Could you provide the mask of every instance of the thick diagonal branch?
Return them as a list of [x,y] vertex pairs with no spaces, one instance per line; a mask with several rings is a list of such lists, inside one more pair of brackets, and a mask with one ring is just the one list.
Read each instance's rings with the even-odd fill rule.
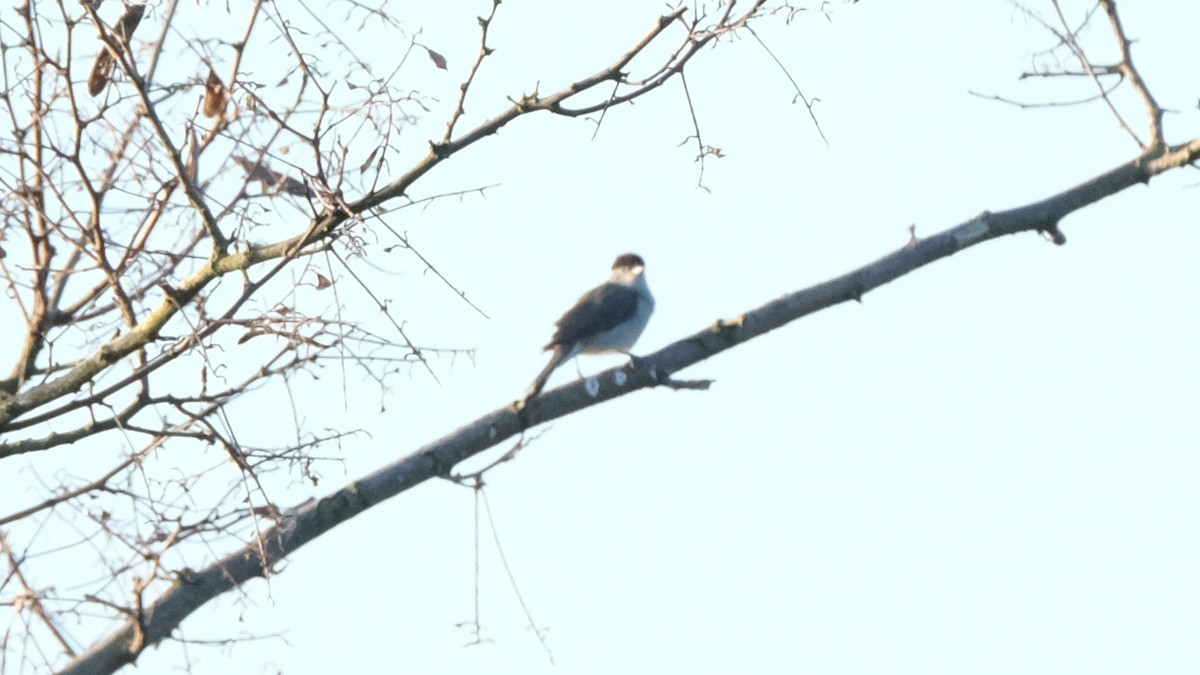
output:
[[[796,292],[677,341],[640,360],[634,369],[613,369],[598,376],[603,383],[598,396],[590,397],[581,381],[544,394],[519,413],[508,407],[498,409],[320,500],[305,503],[282,514],[278,524],[239,551],[181,579],[148,608],[141,623],[129,622],[74,662],[64,673],[109,673],[136,659],[141,649],[165,639],[188,616],[210,600],[247,581],[268,574],[279,561],[336,526],[431,478],[448,475],[454,465],[543,423],[662,382],[676,372],[817,311],[851,300],[859,300],[868,292],[935,261],[995,238],[1022,232],[1059,233],[1059,222],[1067,215],[1168,170],[1200,160],[1200,140],[1134,159],[1086,182],[1041,201],[1001,212],[985,213],[931,237],[913,240],[905,247],[874,262],[819,285]],[[619,372],[623,383],[616,384]]]

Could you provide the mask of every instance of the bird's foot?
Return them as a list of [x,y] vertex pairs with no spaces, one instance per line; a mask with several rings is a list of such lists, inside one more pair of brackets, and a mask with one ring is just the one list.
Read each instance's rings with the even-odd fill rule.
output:
[[637,356],[633,354],[626,353],[630,360],[629,363],[624,366],[624,370],[639,371],[643,371],[647,372],[656,384],[662,384],[666,378],[656,365],[652,363],[651,359]]

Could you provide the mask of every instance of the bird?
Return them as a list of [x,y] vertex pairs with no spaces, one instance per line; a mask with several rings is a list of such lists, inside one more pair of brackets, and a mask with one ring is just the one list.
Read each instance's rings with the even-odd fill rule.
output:
[[544,350],[553,352],[550,361],[537,377],[522,401],[522,405],[542,391],[551,373],[563,363],[580,354],[623,353],[633,358],[629,351],[643,332],[656,304],[644,276],[645,262],[638,254],[626,253],[617,257],[612,266],[609,280],[584,294],[556,323],[557,329]]

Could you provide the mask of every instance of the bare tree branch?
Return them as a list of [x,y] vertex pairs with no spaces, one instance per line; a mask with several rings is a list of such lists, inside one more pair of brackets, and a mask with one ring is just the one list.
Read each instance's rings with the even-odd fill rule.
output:
[[915,240],[899,250],[854,271],[748,311],[731,321],[719,320],[711,326],[639,359],[636,368],[613,368],[597,376],[602,384],[596,397],[589,396],[583,381],[561,387],[532,400],[519,414],[511,405],[494,411],[319,500],[311,500],[283,513],[280,524],[262,534],[261,538],[204,569],[179,580],[146,610],[144,624],[131,622],[96,645],[62,673],[106,673],[134,660],[141,649],[164,639],[188,615],[213,598],[249,580],[268,575],[280,561],[334,527],[433,477],[448,477],[456,465],[535,426],[630,393],[667,382],[674,373],[815,312],[849,301],[860,301],[866,293],[933,262],[995,238],[1023,232],[1048,232],[1056,243],[1064,243],[1058,223],[1069,214],[1169,170],[1200,160],[1199,140],[1130,161],[1073,188],[1029,205],[994,213],[985,213],[931,237]]
[[[625,368],[605,372],[598,397],[576,384],[537,397],[526,409],[503,408],[324,498],[286,509],[285,488],[318,486],[324,466],[341,461],[356,431],[308,425],[296,381],[337,367],[346,399],[356,375],[388,401],[397,374],[426,370],[473,352],[419,343],[401,304],[362,274],[372,252],[400,252],[407,268],[431,273],[463,302],[483,314],[401,221],[433,201],[487,190],[441,189],[431,196],[410,193],[427,174],[520,118],[597,116],[596,125],[678,77],[680,87],[661,90],[687,106],[698,159],[722,153],[702,140],[699,86],[692,63],[775,14],[791,21],[802,9],[755,0],[670,8],[599,69],[543,95],[541,84],[467,125],[466,101],[476,101],[504,15],[497,0],[479,21],[478,52],[462,80],[442,131],[412,154],[397,139],[432,108],[429,96],[400,86],[411,68],[447,69],[447,60],[388,14],[386,0],[338,0],[363,31],[382,25],[396,41],[395,70],[381,78],[322,12],[301,2],[297,13],[268,2],[202,6],[229,19],[196,29],[192,4],[169,0],[148,13],[119,3],[26,0],[0,25],[1,155],[0,288],[10,300],[13,364],[0,385],[0,454],[37,493],[0,518],[0,587],[19,638],[4,642],[0,661],[43,673],[72,660],[68,672],[110,672],[169,636],[196,608],[250,579],[273,574],[280,560],[335,526],[433,476],[481,483],[483,470],[465,478],[450,473],[461,460],[516,437],[506,462],[535,434],[531,427],[647,386],[703,390],[711,381],[672,379],[682,369],[827,306],[851,300],[922,266],[1005,234],[1035,231],[1062,245],[1061,220],[1076,210],[1172,169],[1197,163],[1200,139],[1173,146],[1164,141],[1163,112],[1132,62],[1130,44],[1112,1],[1103,0],[1072,26],[1064,11],[1049,29],[1058,42],[1049,54],[1070,68],[1032,68],[1028,78],[1076,77],[1116,112],[1120,84],[1128,81],[1149,117],[1150,137],[1137,158],[1041,202],[976,218],[906,246],[855,271],[715,324]],[[1105,11],[1121,55],[1117,64],[1093,64],[1080,44],[1082,27]],[[238,416],[264,391],[292,425],[265,440]],[[100,578],[41,580],[36,573],[86,549]],[[348,298],[359,291],[384,313],[385,328],[373,332],[350,315]],[[785,74],[816,126],[815,103],[753,30],[751,34]],[[88,452],[88,468],[58,459],[69,444]],[[80,657],[80,646],[117,627]],[[406,58],[422,48],[429,58]]]

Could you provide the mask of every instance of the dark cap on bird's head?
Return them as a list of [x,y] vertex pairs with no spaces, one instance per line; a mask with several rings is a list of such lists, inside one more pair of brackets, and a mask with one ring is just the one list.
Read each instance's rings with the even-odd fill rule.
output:
[[644,261],[639,255],[631,253],[627,253],[619,256],[614,262],[611,269],[641,267],[645,267]]

